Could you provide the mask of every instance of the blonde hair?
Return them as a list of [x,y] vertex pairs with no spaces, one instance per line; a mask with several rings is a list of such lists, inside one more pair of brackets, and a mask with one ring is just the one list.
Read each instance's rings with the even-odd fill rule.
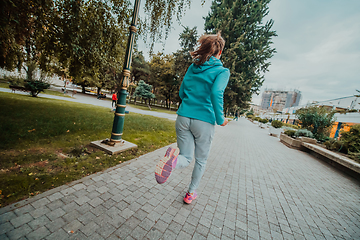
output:
[[190,53],[193,59],[195,64],[200,65],[207,61],[212,56],[217,56],[219,52],[223,50],[225,44],[225,40],[221,37],[221,33],[220,31],[216,33],[218,34],[205,34],[200,37],[198,41],[200,45],[195,51],[191,52]]

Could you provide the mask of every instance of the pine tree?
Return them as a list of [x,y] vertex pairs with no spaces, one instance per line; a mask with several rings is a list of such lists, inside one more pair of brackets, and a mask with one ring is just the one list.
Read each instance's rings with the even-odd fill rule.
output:
[[147,84],[142,80],[140,80],[138,86],[139,87],[136,87],[134,95],[136,97],[140,97],[146,100],[145,101],[146,103],[148,99],[148,106],[151,111],[150,103],[150,99],[155,98],[155,96],[152,92],[152,86],[148,84]]
[[234,1],[224,0],[215,0],[212,4],[210,13],[205,19],[205,31],[215,33],[220,29],[226,42],[222,57],[223,65],[230,69],[231,75],[224,96],[224,109],[229,111],[235,108],[244,108],[248,107],[253,93],[258,93],[264,81],[264,75],[270,65],[268,59],[272,57],[276,50],[270,46],[272,37],[277,36],[275,31],[271,31],[274,21],[270,20],[263,24],[263,19],[268,13],[268,5],[271,0],[263,0],[259,1],[251,0],[238,0]]

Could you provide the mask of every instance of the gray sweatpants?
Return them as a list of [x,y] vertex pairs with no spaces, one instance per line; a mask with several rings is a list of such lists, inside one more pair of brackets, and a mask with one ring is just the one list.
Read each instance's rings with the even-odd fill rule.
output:
[[179,169],[187,167],[193,159],[195,152],[195,165],[192,174],[191,182],[189,188],[188,192],[193,193],[198,186],[205,170],[207,160],[210,150],[212,141],[214,136],[215,126],[209,123],[202,121],[181,116],[177,116],[176,124],[177,144],[180,151],[177,161],[176,169]]

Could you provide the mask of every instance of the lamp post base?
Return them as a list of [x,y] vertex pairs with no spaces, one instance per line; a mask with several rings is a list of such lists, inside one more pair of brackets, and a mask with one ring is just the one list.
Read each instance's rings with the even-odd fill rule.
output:
[[99,149],[111,155],[117,154],[130,149],[137,148],[137,145],[126,141],[124,140],[119,141],[121,142],[112,142],[107,139],[105,140],[92,141],[90,145]]

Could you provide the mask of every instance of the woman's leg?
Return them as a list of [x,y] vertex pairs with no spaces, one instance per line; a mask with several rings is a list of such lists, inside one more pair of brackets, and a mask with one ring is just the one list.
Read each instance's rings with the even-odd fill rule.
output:
[[187,167],[189,165],[193,158],[194,152],[194,137],[191,132],[190,129],[190,123],[191,119],[186,117],[178,116],[177,117],[176,123],[177,145],[180,150],[180,153],[177,158],[176,170],[177,169],[179,169]]
[[196,190],[199,185],[201,179],[205,170],[207,159],[210,151],[211,145],[214,135],[215,130],[215,126],[209,123],[205,122],[199,120],[191,119],[191,123],[190,130],[194,137],[195,145],[195,165],[193,170],[192,177],[188,192],[192,193]]

